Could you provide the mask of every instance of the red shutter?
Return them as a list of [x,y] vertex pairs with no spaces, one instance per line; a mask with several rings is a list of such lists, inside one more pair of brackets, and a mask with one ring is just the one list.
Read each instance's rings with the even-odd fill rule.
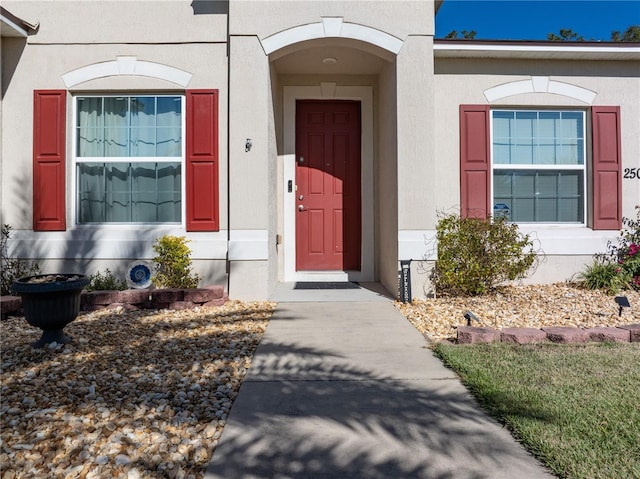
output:
[[65,131],[66,117],[66,90],[35,90],[34,95],[33,163],[33,230],[38,231],[64,231],[66,227],[65,194],[65,149],[66,135]]
[[218,231],[220,227],[219,222],[218,134],[218,90],[187,90],[186,95],[186,200],[186,221],[187,231]]
[[490,110],[488,105],[460,105],[460,174],[461,216],[485,219],[490,215],[490,174],[491,176],[489,125],[490,117]]
[[592,108],[593,166],[593,230],[621,230],[622,208],[621,148],[620,123],[620,107],[615,107],[600,106]]

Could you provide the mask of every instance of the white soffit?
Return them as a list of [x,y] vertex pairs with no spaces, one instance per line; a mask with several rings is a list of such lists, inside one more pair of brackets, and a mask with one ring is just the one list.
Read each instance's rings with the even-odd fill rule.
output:
[[26,38],[31,33],[37,32],[39,25],[39,23],[32,24],[14,15],[4,8],[0,7],[0,37],[17,37]]
[[321,22],[294,27],[272,35],[261,40],[262,45],[267,55],[290,45],[309,40],[327,38],[344,38],[358,40],[375,45],[394,54],[398,54],[403,44],[400,39],[376,29],[362,25],[346,22],[340,17],[322,17]]
[[23,28],[4,15],[0,15],[0,33],[2,37],[21,37],[26,38],[28,35],[27,31]]
[[560,42],[531,43],[527,42],[518,43],[510,42],[474,42],[470,40],[455,42],[444,42],[436,40],[434,44],[434,58],[475,58],[538,59],[589,60],[640,60],[640,46],[636,43],[608,43],[603,44],[582,42],[567,44]]
[[192,74],[176,68],[161,64],[152,62],[137,60],[137,58],[132,56],[118,56],[116,60],[97,63],[79,68],[62,75],[62,79],[67,88],[71,88],[81,83],[103,77],[124,75],[139,76],[143,76],[161,79],[186,87],[192,78]]

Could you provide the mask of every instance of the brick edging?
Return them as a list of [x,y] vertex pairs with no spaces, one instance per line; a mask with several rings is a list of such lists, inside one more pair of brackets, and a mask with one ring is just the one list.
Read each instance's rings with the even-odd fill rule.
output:
[[[186,289],[132,289],[121,291],[93,291],[89,292],[83,291],[81,297],[81,311],[94,311],[104,309],[114,309],[120,307],[130,311],[145,309],[163,309],[178,310],[191,309],[202,306],[207,307],[221,306],[228,301],[229,297],[222,286],[207,286],[202,288]],[[4,319],[10,315],[22,314],[22,299],[18,296],[0,296],[1,319]]]
[[613,327],[580,328],[576,327],[546,327],[541,329],[531,328],[505,328],[500,330],[484,327],[461,326],[457,327],[457,344],[470,344],[500,342],[519,344],[525,344],[545,342],[564,343],[577,343],[590,341],[595,342],[640,342],[640,323]]

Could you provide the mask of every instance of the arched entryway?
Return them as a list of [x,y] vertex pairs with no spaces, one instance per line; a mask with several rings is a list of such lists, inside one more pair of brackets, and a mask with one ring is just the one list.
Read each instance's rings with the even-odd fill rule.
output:
[[[395,54],[381,47],[358,40],[342,38],[317,38],[288,45],[270,54],[270,62],[276,136],[278,140],[278,184],[276,198],[278,213],[278,232],[281,242],[278,252],[278,276],[281,281],[378,281],[383,251],[396,262],[396,234],[397,212],[387,204],[382,208],[380,204],[386,197],[392,205],[396,205],[397,187],[394,174],[390,176],[384,173],[395,169],[395,112],[393,107],[395,99]],[[310,207],[309,195],[331,189],[330,197],[321,195],[323,204]],[[357,191],[358,201],[347,198],[352,191]],[[388,237],[380,232],[385,228],[394,230]],[[389,106],[387,111],[381,102]]]

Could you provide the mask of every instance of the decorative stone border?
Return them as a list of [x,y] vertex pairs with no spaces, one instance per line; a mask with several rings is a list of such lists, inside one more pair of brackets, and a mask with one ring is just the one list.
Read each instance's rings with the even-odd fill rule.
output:
[[549,327],[540,329],[530,328],[505,328],[500,331],[491,328],[463,326],[457,327],[457,344],[469,344],[499,342],[518,344],[525,344],[545,342],[564,343],[581,343],[589,341],[598,342],[640,342],[640,324],[632,324],[616,327],[575,328],[571,327]]
[[[81,296],[81,311],[122,308],[127,310],[154,309],[163,309],[178,310],[191,309],[201,306],[210,307],[221,306],[229,299],[222,286],[208,286],[203,288],[191,289],[133,289],[121,291],[99,291],[83,292]],[[21,313],[21,298],[16,296],[1,296],[0,301],[0,308],[2,320],[9,315]]]

